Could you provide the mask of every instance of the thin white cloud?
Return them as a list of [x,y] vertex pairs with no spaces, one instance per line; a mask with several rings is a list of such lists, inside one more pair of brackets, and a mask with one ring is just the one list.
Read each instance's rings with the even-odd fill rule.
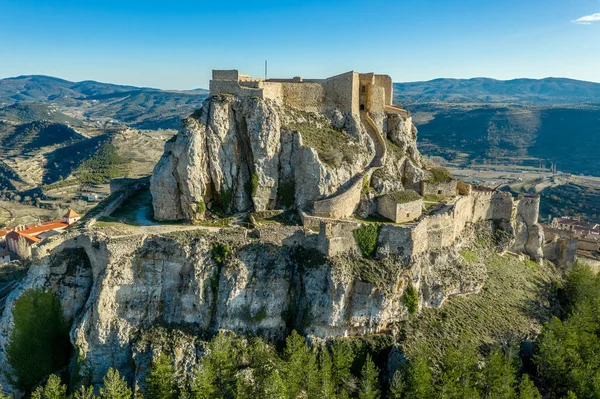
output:
[[595,13],[593,14],[584,16],[575,20],[571,21],[572,22],[578,24],[587,24],[585,25],[591,24],[595,22],[600,22],[600,13]]

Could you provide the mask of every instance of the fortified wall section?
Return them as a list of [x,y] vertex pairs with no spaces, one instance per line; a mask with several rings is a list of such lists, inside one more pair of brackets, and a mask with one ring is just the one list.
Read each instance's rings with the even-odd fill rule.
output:
[[[528,228],[532,229],[539,225],[533,215],[538,212],[539,202],[531,199],[521,200],[513,200],[511,193],[491,192],[474,192],[467,196],[460,197],[454,204],[446,206],[435,214],[423,217],[420,221],[407,225],[397,225],[387,224],[381,227],[378,243],[378,257],[398,256],[404,258],[406,263],[413,257],[428,251],[452,246],[470,224],[490,220],[494,220],[504,224],[504,228],[511,229],[518,215],[523,215],[522,220],[526,221]],[[521,246],[521,251],[532,256],[525,244]],[[529,236],[524,239],[527,242]]]
[[[299,110],[310,112],[323,112],[329,110],[336,109],[354,114],[358,114],[361,108],[375,112],[384,112],[386,107],[392,104],[393,87],[391,77],[386,75],[362,74],[351,71],[325,79],[304,79],[297,77],[290,79],[259,79],[240,74],[237,70],[213,70],[213,77],[210,83],[210,95],[226,93],[244,97],[257,97],[288,105]],[[362,104],[361,85],[368,91],[369,104]],[[362,81],[366,75],[371,76],[368,85]]]

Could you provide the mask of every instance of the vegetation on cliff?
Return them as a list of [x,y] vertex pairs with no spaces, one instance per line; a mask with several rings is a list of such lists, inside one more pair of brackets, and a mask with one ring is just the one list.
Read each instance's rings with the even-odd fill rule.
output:
[[22,294],[15,302],[13,311],[14,325],[7,348],[8,361],[12,368],[17,385],[22,388],[31,388],[50,373],[66,365],[70,357],[69,326],[63,316],[62,308],[58,298],[54,292],[40,289],[31,289]]

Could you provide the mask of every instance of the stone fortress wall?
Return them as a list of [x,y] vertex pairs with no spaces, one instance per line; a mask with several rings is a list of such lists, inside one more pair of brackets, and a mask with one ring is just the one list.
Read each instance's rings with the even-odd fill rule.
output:
[[[451,247],[461,238],[468,227],[481,221],[496,221],[503,229],[515,231],[515,241],[512,247],[515,251],[526,254],[538,261],[542,258],[540,253],[531,243],[543,240],[543,233],[539,227],[536,216],[539,212],[539,197],[531,196],[515,199],[509,193],[503,192],[473,190],[470,194],[458,197],[453,203],[445,205],[432,214],[423,216],[413,223],[401,224],[382,224],[378,239],[377,258],[383,258],[391,256],[403,258],[406,264],[414,257],[429,251]],[[322,228],[319,239],[320,243],[318,250],[325,250],[325,255],[331,256],[356,249],[353,240],[343,240],[347,243],[345,247],[340,246],[341,240],[337,236],[335,227],[330,225],[336,221],[328,221],[329,225],[326,230]],[[324,244],[325,240],[332,242],[331,246]]]
[[362,110],[377,112],[384,112],[386,106],[391,106],[393,93],[392,78],[387,75],[379,75],[371,73],[361,74],[352,71],[324,79],[304,79],[300,77],[289,79],[266,79],[254,78],[241,74],[236,70],[213,70],[212,79],[210,83],[210,95],[226,93],[244,97],[257,97],[274,101],[306,112],[323,112],[335,109],[357,115]]

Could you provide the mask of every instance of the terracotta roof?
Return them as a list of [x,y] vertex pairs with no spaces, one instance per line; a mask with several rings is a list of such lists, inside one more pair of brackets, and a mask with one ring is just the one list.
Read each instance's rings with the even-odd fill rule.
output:
[[22,234],[22,232],[17,232],[13,231],[7,235],[7,239],[9,238],[14,240],[18,242],[19,237],[21,236],[25,238],[28,243],[31,244],[36,243],[40,241],[37,237],[26,234]]
[[67,218],[72,218],[81,217],[81,215],[80,215],[72,209],[69,209],[67,213],[62,217]]
[[27,235],[36,235],[42,232],[55,229],[63,229],[69,226],[67,223],[60,221],[53,221],[55,222],[50,222],[20,231],[20,233]]

